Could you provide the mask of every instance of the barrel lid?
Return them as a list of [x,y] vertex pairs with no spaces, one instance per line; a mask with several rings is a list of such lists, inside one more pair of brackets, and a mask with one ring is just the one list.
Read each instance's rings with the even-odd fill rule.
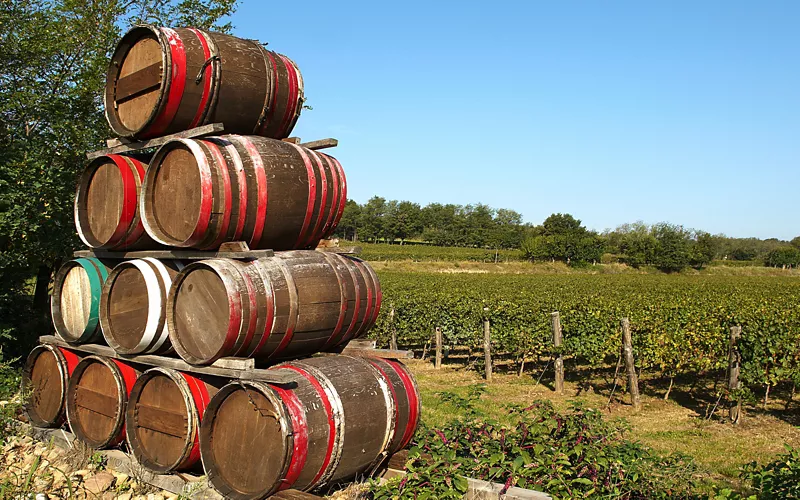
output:
[[293,444],[290,421],[286,409],[279,396],[266,384],[254,382],[236,382],[226,386],[212,398],[202,423],[201,438],[201,450],[204,467],[211,482],[227,498],[262,498],[277,491],[289,467]]
[[177,278],[171,291],[168,321],[172,343],[181,356],[191,362],[204,362],[217,359],[227,341],[230,327],[229,289],[216,269],[209,267],[214,262],[196,262],[186,267]]
[[82,336],[90,318],[92,306],[92,288],[89,276],[85,268],[79,265],[72,265],[66,273],[60,288],[60,297],[58,298],[60,305],[61,316],[66,335],[71,339],[76,339]]
[[160,368],[155,368],[145,372],[140,376],[131,392],[126,414],[128,423],[126,429],[128,440],[138,460],[150,468],[158,472],[167,472],[180,466],[194,442],[196,429],[192,423],[196,415],[190,390],[178,372]]
[[154,229],[156,234],[171,244],[178,244],[187,240],[192,236],[201,215],[203,196],[203,189],[200,171],[195,154],[188,145],[180,141],[173,141],[164,145],[152,160],[151,169],[147,177],[144,195],[149,199],[145,202],[150,208],[145,215],[147,223]]
[[112,272],[104,286],[104,295],[101,310],[101,320],[104,334],[107,339],[113,335],[113,342],[112,347],[122,352],[133,352],[143,337],[149,318],[149,291],[145,279],[140,270],[129,262],[123,262]]
[[105,244],[109,241],[116,230],[122,214],[125,193],[122,175],[116,163],[109,156],[102,156],[93,161],[87,168],[82,177],[78,195],[78,209],[76,213],[76,223],[83,238],[90,246],[97,247]]
[[166,58],[159,36],[158,28],[147,26],[140,26],[134,28],[125,35],[118,45],[111,61],[106,84],[106,105],[109,116],[113,115],[117,123],[111,123],[116,132],[121,132],[113,125],[118,125],[134,134],[150,122],[161,104],[162,87],[164,87]]
[[45,426],[57,424],[63,415],[63,408],[66,391],[66,385],[68,377],[65,361],[57,348],[47,345],[41,345],[34,348],[27,360],[24,373],[25,384],[30,391],[30,397],[26,406],[27,413],[34,424]]
[[67,415],[72,430],[92,447],[101,448],[110,445],[119,434],[123,421],[123,410],[127,392],[123,386],[122,376],[112,361],[96,356],[88,356],[79,363],[70,379],[67,400]]

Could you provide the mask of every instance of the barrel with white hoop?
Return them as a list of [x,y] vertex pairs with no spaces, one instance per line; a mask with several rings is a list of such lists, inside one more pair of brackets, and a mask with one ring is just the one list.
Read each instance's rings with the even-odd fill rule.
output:
[[364,358],[382,374],[389,384],[391,393],[395,403],[395,412],[396,425],[395,432],[387,452],[391,455],[405,448],[411,441],[419,425],[421,416],[421,400],[415,378],[404,364],[396,360],[377,358]]
[[138,462],[159,473],[197,469],[200,461],[199,434],[201,421],[210,399],[224,383],[216,379],[202,378],[167,368],[155,367],[142,373],[131,391],[126,412],[126,431],[127,441]]
[[365,334],[375,323],[381,306],[380,283],[368,264],[355,258],[336,254],[306,250],[300,251],[277,252],[274,257],[259,259],[248,263],[229,259],[212,259],[194,262],[188,265],[176,276],[168,298],[167,321],[172,346],[185,361],[192,364],[209,364],[224,356],[251,357],[274,360],[298,357],[333,348]]
[[82,174],[78,184],[74,207],[74,219],[79,237],[88,247],[111,250],[132,249],[153,247],[155,244],[145,232],[138,212],[138,198],[147,165],[135,158],[116,154],[99,156],[89,164]]
[[173,279],[184,266],[181,261],[163,260],[148,257],[121,262],[113,269],[106,280],[102,291],[100,305],[100,321],[104,338],[108,344],[118,352],[126,354],[161,354],[172,351],[166,322],[166,306],[167,298]]
[[125,437],[125,410],[130,392],[139,374],[138,370],[131,365],[116,359],[93,355],[83,358],[77,365],[69,381],[66,405],[67,419],[73,434],[93,448],[99,449],[112,447],[122,442]]
[[363,359],[344,356],[326,356],[279,365],[272,369],[294,373],[297,383],[292,387],[253,381],[239,381],[223,387],[211,400],[201,426],[201,450],[203,463],[209,480],[227,499],[264,498],[280,490],[291,488],[307,491],[325,485],[351,478],[376,466],[388,453],[396,428],[394,400],[387,380],[375,367]]
[[140,211],[146,231],[156,241],[165,245],[209,250],[218,248],[222,242],[246,241],[251,249],[269,248],[277,250],[315,248],[319,241],[333,233],[342,216],[347,198],[346,178],[340,163],[333,157],[294,144],[260,137],[229,135],[199,139],[177,139],[166,143],[154,155],[146,174],[140,199]]
[[97,258],[78,258],[67,262],[57,271],[54,279],[51,303],[51,314],[54,327],[57,334],[66,341],[75,344],[90,343],[102,338],[99,317],[100,301],[103,284],[107,277],[110,267]]
[[81,358],[77,353],[67,349],[47,344],[35,346],[28,357],[23,370],[23,383],[28,395],[25,407],[26,414],[34,426],[41,427],[60,427],[66,419],[65,406],[68,382],[70,377]]
[[133,28],[118,43],[108,68],[104,98],[107,119],[113,131],[122,137],[149,138],[167,135],[210,123],[223,123],[227,132],[283,138],[289,135],[299,117],[304,99],[303,79],[297,65],[287,57],[267,49],[259,42],[194,28],[170,28],[141,25]]

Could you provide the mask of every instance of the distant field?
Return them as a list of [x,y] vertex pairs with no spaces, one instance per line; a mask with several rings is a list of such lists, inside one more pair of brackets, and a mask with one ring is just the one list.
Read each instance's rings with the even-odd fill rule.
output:
[[363,250],[361,258],[370,261],[401,261],[405,260],[418,261],[444,261],[455,262],[459,261],[492,262],[496,260],[501,262],[518,261],[523,260],[522,252],[518,250],[493,250],[477,248],[449,247],[441,247],[428,245],[400,244],[377,244],[358,242],[357,245],[361,246]]

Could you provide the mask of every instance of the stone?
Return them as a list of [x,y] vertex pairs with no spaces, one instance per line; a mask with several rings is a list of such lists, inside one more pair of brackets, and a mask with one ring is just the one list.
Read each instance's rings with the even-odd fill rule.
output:
[[116,479],[118,485],[124,483],[128,480],[130,476],[124,473],[112,470],[111,473]]
[[113,475],[104,471],[96,473],[84,480],[84,488],[89,492],[98,495],[110,488],[115,479]]

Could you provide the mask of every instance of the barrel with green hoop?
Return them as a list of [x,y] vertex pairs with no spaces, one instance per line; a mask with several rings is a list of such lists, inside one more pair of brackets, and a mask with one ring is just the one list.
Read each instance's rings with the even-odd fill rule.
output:
[[52,320],[57,334],[66,341],[75,344],[90,343],[102,338],[99,317],[100,300],[102,291],[102,286],[108,275],[109,267],[96,258],[77,258],[64,264],[55,275],[54,285],[51,303]]

